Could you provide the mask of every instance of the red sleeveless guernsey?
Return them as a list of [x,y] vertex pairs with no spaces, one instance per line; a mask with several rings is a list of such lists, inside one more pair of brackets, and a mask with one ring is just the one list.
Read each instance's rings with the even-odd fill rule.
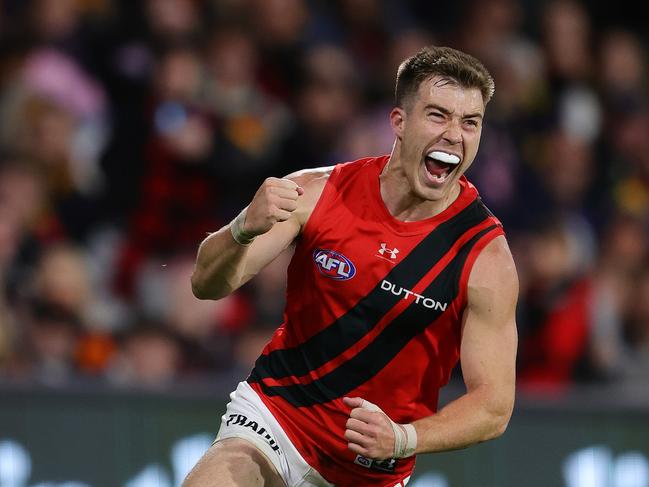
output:
[[342,403],[342,396],[361,397],[379,406],[394,422],[405,423],[436,413],[439,388],[446,384],[459,357],[462,316],[467,297],[467,281],[474,260],[487,243],[503,233],[502,226],[481,201],[475,187],[462,176],[460,194],[450,207],[434,217],[410,223],[396,220],[385,207],[380,193],[379,176],[389,157],[385,156],[336,165],[300,237],[288,269],[287,300],[284,321],[260,355],[248,380],[307,462],[330,482],[340,486],[393,486],[409,476],[414,466],[414,458],[372,461],[351,453],[343,436],[350,409]]

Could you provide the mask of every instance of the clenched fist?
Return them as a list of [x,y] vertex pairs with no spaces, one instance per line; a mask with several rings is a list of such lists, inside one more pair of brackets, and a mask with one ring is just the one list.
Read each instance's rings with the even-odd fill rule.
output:
[[344,397],[342,402],[352,409],[346,424],[345,438],[348,442],[348,449],[369,459],[384,460],[390,458],[402,458],[414,455],[417,441],[416,431],[412,425],[395,423],[375,404],[357,397],[353,398]]
[[298,184],[291,180],[271,177],[266,179],[257,191],[246,211],[245,220],[242,225],[241,229],[244,233],[253,237],[268,232],[276,223],[288,220],[297,207],[298,197],[305,192]]

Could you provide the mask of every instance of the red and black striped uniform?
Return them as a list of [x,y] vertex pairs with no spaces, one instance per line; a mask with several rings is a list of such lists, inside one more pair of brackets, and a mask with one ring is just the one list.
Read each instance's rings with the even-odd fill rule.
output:
[[396,422],[405,423],[436,413],[439,388],[446,384],[460,353],[461,321],[467,298],[467,281],[473,262],[487,243],[504,232],[500,223],[483,204],[474,186],[462,177],[460,194],[450,207],[434,217],[416,222],[403,222],[395,219],[385,207],[380,194],[379,175],[389,158],[384,156],[337,165],[332,172],[320,198],[303,230],[288,270],[287,301],[284,320],[257,361],[248,381],[274,415],[305,460],[330,482],[341,486],[394,485],[409,475],[414,466],[414,458],[378,463],[361,461],[348,448],[343,435],[350,409],[342,404],[342,396],[359,396],[376,404]]

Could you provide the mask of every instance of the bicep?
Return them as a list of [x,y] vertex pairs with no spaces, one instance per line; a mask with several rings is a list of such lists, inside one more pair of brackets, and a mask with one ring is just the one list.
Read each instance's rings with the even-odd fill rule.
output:
[[514,264],[503,237],[498,237],[485,248],[474,264],[469,281],[468,302],[464,315],[461,348],[461,364],[463,376],[468,391],[482,387],[487,389],[502,400],[513,400],[515,381],[515,365],[517,345],[517,333],[515,321],[515,310],[518,293],[518,281]]

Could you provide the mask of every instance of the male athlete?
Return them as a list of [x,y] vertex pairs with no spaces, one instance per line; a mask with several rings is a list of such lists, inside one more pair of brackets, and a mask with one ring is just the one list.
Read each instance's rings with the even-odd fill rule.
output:
[[[281,179],[267,178],[247,208],[231,223],[205,239],[199,249],[191,286],[198,298],[219,299],[248,281],[287,247],[296,246],[288,272],[286,318],[263,351],[249,377],[232,394],[216,441],[184,481],[184,487],[233,486],[404,486],[414,468],[414,455],[456,449],[499,436],[508,424],[514,403],[516,331],[514,314],[518,290],[515,267],[499,221],[483,206],[476,190],[463,175],[477,154],[486,105],[495,90],[491,76],[478,60],[451,48],[429,47],[401,63],[396,77],[396,106],[389,115],[396,138],[391,156],[367,158],[327,168],[304,170]],[[438,390],[446,383],[459,358],[467,392],[437,412]]]

